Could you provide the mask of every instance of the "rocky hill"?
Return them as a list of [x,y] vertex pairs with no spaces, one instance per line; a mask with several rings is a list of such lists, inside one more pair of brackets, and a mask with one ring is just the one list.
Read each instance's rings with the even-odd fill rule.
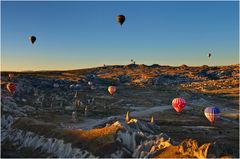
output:
[[[230,157],[239,157],[239,138],[238,134],[239,128],[239,65],[221,66],[210,67],[206,66],[192,67],[184,65],[178,67],[164,66],[155,64],[150,66],[131,64],[130,65],[108,66],[88,69],[61,71],[15,72],[14,82],[17,86],[15,94],[9,94],[5,88],[8,81],[8,72],[1,72],[1,131],[2,157],[137,157],[179,158]],[[218,106],[221,110],[221,118],[212,125],[205,118],[203,111],[206,106]],[[171,100],[176,97],[182,97],[188,102],[181,114],[176,113],[171,106]],[[117,86],[117,92],[112,96],[106,91],[109,85]],[[125,121],[126,111],[130,114],[129,120]],[[74,110],[77,114],[74,121],[72,114]],[[80,103],[76,109],[76,102]],[[155,120],[150,122],[150,118]]]

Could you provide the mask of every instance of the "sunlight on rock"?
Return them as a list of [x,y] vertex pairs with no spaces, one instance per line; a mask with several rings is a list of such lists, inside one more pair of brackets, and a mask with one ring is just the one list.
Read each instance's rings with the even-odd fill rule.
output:
[[181,154],[193,157],[202,158],[206,158],[207,156],[208,149],[211,144],[210,143],[204,144],[203,145],[199,147],[197,141],[192,139],[187,139],[189,140],[184,140],[178,147],[179,154],[180,152]]
[[150,123],[152,123],[153,125],[154,121],[154,117],[152,115]]
[[129,121],[129,112],[126,113],[125,122],[128,123]]
[[134,118],[133,119],[129,119],[131,120],[127,122],[127,124],[136,123],[138,122],[138,120]]

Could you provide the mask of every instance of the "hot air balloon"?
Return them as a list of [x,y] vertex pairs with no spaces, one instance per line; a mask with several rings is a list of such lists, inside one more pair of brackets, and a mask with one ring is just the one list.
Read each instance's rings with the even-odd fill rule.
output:
[[11,73],[9,75],[9,80],[12,81],[14,77],[14,75],[15,74]]
[[214,121],[214,120],[220,118],[220,109],[216,107],[207,107],[206,109],[205,107],[204,113],[206,117],[210,122],[212,125]]
[[208,55],[209,59],[211,57],[211,53],[209,53]]
[[11,93],[13,94],[16,90],[16,84],[14,83],[8,83],[6,86],[7,90]]
[[186,101],[182,98],[174,98],[172,102],[172,105],[173,107],[178,113],[181,112],[186,105]]
[[116,91],[116,87],[114,86],[109,86],[108,89],[109,92],[112,96]]
[[116,21],[122,26],[122,24],[123,24],[125,20],[125,16],[123,15],[119,15],[116,17]]
[[32,44],[34,44],[36,40],[36,37],[34,36],[29,36],[29,39]]

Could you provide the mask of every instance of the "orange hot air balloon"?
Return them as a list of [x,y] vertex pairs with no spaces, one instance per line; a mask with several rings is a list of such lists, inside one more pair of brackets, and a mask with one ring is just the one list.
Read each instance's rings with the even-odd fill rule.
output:
[[14,83],[8,83],[6,86],[7,90],[11,93],[13,94],[16,90],[16,84]]
[[172,102],[172,105],[173,107],[178,113],[181,112],[186,105],[186,101],[182,98],[174,98]]
[[108,89],[109,92],[112,96],[116,91],[116,87],[114,86],[109,86]]
[[15,74],[11,73],[9,75],[9,80],[12,81],[14,77],[14,75]]

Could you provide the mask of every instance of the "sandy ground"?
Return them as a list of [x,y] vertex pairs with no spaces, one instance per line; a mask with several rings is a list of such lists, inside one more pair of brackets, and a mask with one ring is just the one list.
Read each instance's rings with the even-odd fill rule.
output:
[[[114,116],[107,117],[103,119],[88,118],[84,119],[80,122],[75,123],[71,123],[64,125],[65,128],[74,129],[82,129],[87,130],[91,129],[96,126],[106,122],[110,119],[113,118],[117,119],[121,118],[125,118],[126,113],[122,115]],[[130,115],[132,117],[136,118],[141,117],[148,116],[154,113],[158,112],[162,112],[166,110],[172,109],[172,106],[168,105],[166,106],[158,106],[147,108],[143,109],[145,108],[140,107],[140,111],[138,107],[134,108],[138,110],[136,110],[131,112]],[[185,109],[191,109],[190,107],[186,107]]]

